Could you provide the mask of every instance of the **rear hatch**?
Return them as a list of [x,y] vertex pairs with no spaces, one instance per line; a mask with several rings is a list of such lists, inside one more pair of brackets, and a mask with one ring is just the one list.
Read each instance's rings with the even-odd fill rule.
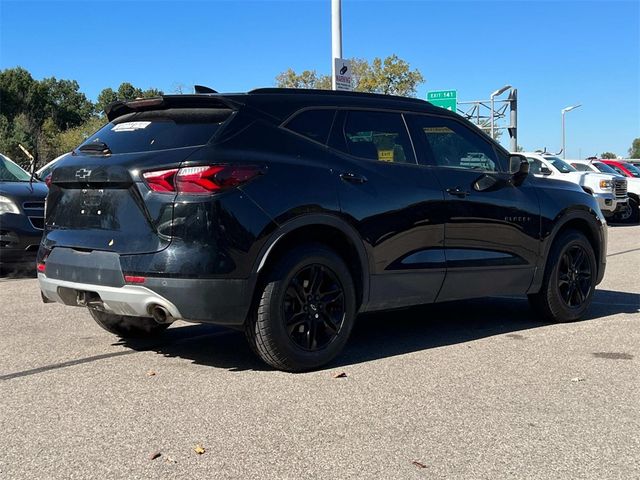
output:
[[111,121],[60,162],[52,173],[46,216],[45,247],[65,246],[82,250],[103,250],[125,254],[152,253],[166,248],[171,243],[175,194],[153,191],[144,180],[145,171],[179,168],[181,164],[215,139],[234,112],[234,106],[220,98],[209,96],[172,96],[155,99],[116,104],[107,114]]

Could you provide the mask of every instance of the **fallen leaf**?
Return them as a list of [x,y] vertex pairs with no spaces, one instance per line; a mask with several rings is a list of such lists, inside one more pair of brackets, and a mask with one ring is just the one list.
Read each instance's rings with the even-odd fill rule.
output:
[[347,376],[348,375],[344,372],[340,372],[340,373],[335,374],[334,373],[333,378],[346,378]]
[[147,376],[155,376],[156,374],[156,372],[152,370],[150,370],[146,372]]
[[194,452],[200,455],[204,454],[206,450],[205,449],[204,447],[198,444],[199,445],[194,446]]
[[150,454],[149,457],[150,460],[154,460],[158,458],[162,455],[160,451],[157,451]]
[[572,382],[581,382],[587,380],[584,378],[580,377],[576,377],[571,379]]
[[419,468],[426,468],[428,467],[424,464],[418,461],[414,461],[416,460],[412,461],[412,464]]

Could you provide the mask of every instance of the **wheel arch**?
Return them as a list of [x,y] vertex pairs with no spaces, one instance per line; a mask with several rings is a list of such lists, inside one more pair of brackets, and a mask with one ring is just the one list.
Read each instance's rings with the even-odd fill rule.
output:
[[357,309],[361,311],[365,310],[369,299],[369,274],[370,270],[369,259],[364,245],[357,231],[344,220],[336,216],[327,214],[313,214],[295,218],[280,226],[265,243],[256,259],[253,271],[255,276],[252,280],[251,289],[255,298],[256,289],[261,283],[269,269],[290,247],[305,242],[320,243],[326,245],[336,252],[344,260],[352,275],[357,295]]
[[539,291],[541,287],[551,247],[560,235],[567,230],[576,230],[584,234],[593,248],[596,259],[598,271],[598,284],[601,279],[603,274],[600,270],[603,265],[602,259],[606,253],[606,240],[603,241],[599,229],[601,228],[602,222],[596,213],[591,210],[570,210],[565,212],[554,221],[554,227],[544,241],[542,248],[542,252],[541,265],[537,270],[532,283],[527,293],[531,294]]

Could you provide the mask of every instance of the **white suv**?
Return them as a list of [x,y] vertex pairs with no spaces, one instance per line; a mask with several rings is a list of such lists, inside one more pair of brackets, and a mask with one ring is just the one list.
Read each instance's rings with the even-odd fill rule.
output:
[[616,218],[622,221],[636,223],[640,220],[640,208],[639,204],[640,196],[640,178],[626,177],[619,173],[610,166],[598,160],[567,160],[571,165],[579,171],[602,173],[615,175],[627,181],[627,192],[629,199],[628,206],[617,213]]
[[611,217],[615,214],[627,208],[628,201],[627,192],[627,183],[625,179],[613,174],[579,171],[570,164],[556,156],[544,153],[534,152],[521,152],[522,155],[526,156],[530,164],[530,172],[536,176],[568,181],[579,185],[587,192],[595,197],[605,217]]

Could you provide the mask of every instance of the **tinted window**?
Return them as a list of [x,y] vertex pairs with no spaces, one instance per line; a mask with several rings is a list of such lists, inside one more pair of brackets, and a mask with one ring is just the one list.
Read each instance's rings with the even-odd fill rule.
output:
[[415,163],[410,140],[403,120],[400,114],[380,112],[358,111],[348,112],[344,130],[348,153],[358,157],[375,160],[398,163]]
[[626,172],[617,166],[612,164],[613,165],[610,165],[612,169],[613,169],[618,173],[621,175],[626,177],[627,176]]
[[640,178],[640,169],[632,164],[626,162],[621,164],[630,172],[632,176],[636,178]]
[[576,170],[581,171],[592,171],[588,166],[584,164],[574,163],[572,165]]
[[530,173],[533,174],[542,174],[541,170],[543,166],[542,162],[539,160],[531,157],[527,157],[530,167]]
[[0,155],[0,181],[13,182],[20,181],[25,182],[30,180],[30,174],[4,156]]
[[85,145],[94,142],[104,142],[113,154],[151,151],[202,145],[208,142],[231,112],[224,109],[175,109],[137,113],[125,115],[106,125],[83,143]]
[[593,162],[592,165],[593,165],[601,172],[607,173],[614,174],[618,175],[619,173],[608,165],[600,162]]
[[576,171],[576,169],[563,160],[557,157],[551,156],[545,156],[545,159],[551,163],[556,169],[562,173],[567,173],[571,172]]
[[486,171],[501,171],[494,147],[477,133],[458,122],[445,118],[426,116],[415,116],[411,118],[416,132],[426,144],[431,156],[430,163],[440,166],[452,168],[474,169]]
[[304,111],[298,114],[286,124],[286,128],[311,139],[324,144],[326,142],[334,119],[335,111],[328,109],[321,109],[317,110],[310,110]]

